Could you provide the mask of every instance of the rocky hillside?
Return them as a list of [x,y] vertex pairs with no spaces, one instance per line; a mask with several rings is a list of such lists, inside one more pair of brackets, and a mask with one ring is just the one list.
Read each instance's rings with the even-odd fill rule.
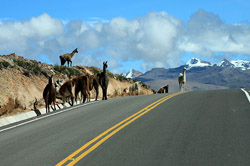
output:
[[[91,67],[75,66],[71,68],[65,67],[66,66],[51,65],[33,60],[26,59],[13,53],[9,55],[0,55],[0,92],[0,117],[2,117],[18,113],[19,112],[29,111],[33,109],[33,104],[36,97],[38,99],[39,107],[44,107],[44,102],[42,98],[42,93],[48,81],[48,76],[53,75],[54,80],[61,79],[68,79],[68,76],[70,73],[73,77],[78,75],[85,74],[94,74],[102,72],[100,69],[95,67]],[[131,86],[132,80],[127,79],[124,77],[119,75],[115,75],[108,71],[108,75],[110,78],[108,89],[108,97],[125,96],[130,95],[123,91]],[[152,90],[146,88],[142,88],[142,94],[152,94]],[[91,92],[91,98],[95,98],[95,93],[93,89]],[[99,86],[99,98],[103,95],[100,87]],[[58,100],[56,101],[59,103],[62,101]]]

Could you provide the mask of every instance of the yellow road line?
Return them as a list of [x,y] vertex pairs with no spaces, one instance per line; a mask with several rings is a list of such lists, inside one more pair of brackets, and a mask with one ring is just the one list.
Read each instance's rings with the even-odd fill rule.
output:
[[[160,104],[169,99],[175,96],[186,92],[182,92],[178,93],[172,94],[171,95],[164,97],[151,104],[138,112],[134,114],[122,121],[105,131],[90,141],[74,152],[56,165],[56,166],[60,166],[64,164],[68,161],[72,161],[68,164],[68,166],[76,164],[76,163],[88,154],[99,146],[105,141],[115,134],[116,133],[134,121],[148,112]],[[90,145],[92,144],[102,137],[105,136],[104,138],[103,138],[75,159],[73,157],[80,153]],[[107,134],[111,131],[113,131],[109,134]]]

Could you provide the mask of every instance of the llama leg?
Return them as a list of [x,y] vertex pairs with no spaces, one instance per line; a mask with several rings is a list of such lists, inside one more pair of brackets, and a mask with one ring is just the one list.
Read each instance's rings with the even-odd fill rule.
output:
[[66,98],[65,96],[64,96],[62,97],[63,101],[63,108],[67,107],[65,106]]
[[97,99],[99,92],[98,88],[99,87],[95,88],[96,92],[96,99],[95,99],[97,102]]
[[83,99],[82,103],[85,103],[86,99],[86,94],[83,95]]
[[74,98],[75,97],[71,96],[71,103],[73,103],[69,105],[73,106],[74,104]]
[[102,100],[104,100],[104,95],[105,91],[103,87],[102,88],[103,95]]
[[89,91],[87,92],[88,98],[88,102],[90,102],[90,92]]
[[56,111],[55,100],[54,102],[54,111]]
[[107,88],[105,88],[105,100],[107,100]]

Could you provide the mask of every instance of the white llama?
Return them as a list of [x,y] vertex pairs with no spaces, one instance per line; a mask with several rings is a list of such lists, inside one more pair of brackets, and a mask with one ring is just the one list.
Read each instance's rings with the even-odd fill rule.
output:
[[179,76],[178,80],[179,84],[180,91],[184,91],[185,90],[186,76],[186,67],[183,68],[183,73],[180,73]]

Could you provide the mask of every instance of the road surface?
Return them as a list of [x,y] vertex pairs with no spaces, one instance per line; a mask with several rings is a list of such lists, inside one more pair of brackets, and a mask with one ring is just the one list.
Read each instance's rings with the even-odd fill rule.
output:
[[43,116],[32,122],[0,132],[0,157],[1,165],[65,165],[69,164],[93,166],[118,166],[134,165],[138,166],[157,165],[157,166],[164,165],[190,166],[197,165],[219,166],[224,165],[231,166],[250,165],[250,104],[247,99],[245,94],[240,90],[219,90],[217,91],[191,92],[176,95],[170,94],[162,94],[116,98],[76,107],[70,110],[64,110],[53,113],[48,116]]

